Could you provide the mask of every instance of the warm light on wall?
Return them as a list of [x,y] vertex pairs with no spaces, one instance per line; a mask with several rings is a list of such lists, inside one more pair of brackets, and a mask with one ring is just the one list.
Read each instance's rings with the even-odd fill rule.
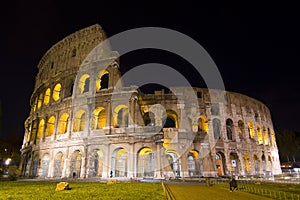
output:
[[261,130],[260,126],[257,126],[257,130],[258,142],[259,144],[263,144],[263,139]]
[[83,110],[78,110],[75,115],[74,123],[73,126],[73,130],[74,132],[83,131],[85,127],[85,111]]
[[253,139],[255,136],[253,123],[252,122],[248,122],[248,127],[250,139],[251,137]]
[[60,85],[59,83],[55,85],[53,92],[53,99],[54,101],[58,101],[60,99],[61,87],[61,83]]
[[49,87],[45,92],[44,101],[44,105],[48,105],[50,101],[50,95],[51,91]]
[[39,139],[43,137],[44,127],[44,125],[45,123],[43,118],[42,120],[40,120],[38,128],[37,139]]
[[103,129],[101,128],[105,127],[106,123],[106,112],[104,108],[102,107],[98,107],[94,110],[92,124],[92,128],[93,130],[98,129]]
[[46,137],[49,136],[51,136],[54,132],[55,121],[55,117],[53,116],[51,116],[48,120],[47,124],[46,133]]
[[106,70],[104,70],[100,72],[99,71],[98,76],[96,82],[96,90],[98,91],[102,89],[101,86],[102,77],[106,74],[108,74],[110,73]]
[[67,113],[63,113],[60,118],[59,120],[58,129],[58,134],[63,134],[67,132],[68,123],[69,115]]
[[87,74],[85,74],[81,76],[79,80],[78,86],[78,90],[79,94],[83,94],[83,93],[88,91],[89,87],[89,79],[91,77]]

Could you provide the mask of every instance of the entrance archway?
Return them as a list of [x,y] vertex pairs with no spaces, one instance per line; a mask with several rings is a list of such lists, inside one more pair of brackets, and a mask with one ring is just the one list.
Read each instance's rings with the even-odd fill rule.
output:
[[175,177],[180,177],[180,167],[178,161],[178,157],[176,153],[172,151],[168,151],[166,157],[167,155],[167,160],[169,165],[172,170]]
[[138,172],[137,176],[140,177],[153,177],[154,175],[154,155],[151,148],[146,147],[141,149],[140,149],[138,153],[137,165]]
[[62,175],[62,173],[64,165],[64,156],[62,152],[58,152],[55,157],[54,164],[54,177],[61,177]]
[[41,162],[41,169],[42,167],[41,177],[47,177],[48,175],[49,168],[50,158],[49,154],[45,154],[42,159]]
[[128,161],[128,155],[127,151],[123,148],[119,148],[115,150],[114,151],[112,155],[112,176],[115,177],[127,177]]
[[190,150],[188,154],[188,172],[190,177],[199,175],[200,170],[199,167],[200,167],[199,164],[199,155],[198,151],[194,150]]
[[78,150],[77,150],[72,154],[71,161],[71,172],[73,177],[80,177],[81,173],[82,156],[82,153]]
[[225,157],[223,153],[219,152],[216,155],[216,159],[215,163],[217,171],[217,175],[219,176],[223,176],[225,174],[224,171],[225,161]]
[[89,172],[90,177],[96,177],[94,176],[101,177],[102,177],[103,167],[103,154],[102,150],[97,149],[95,150],[94,150],[90,158],[90,167]]
[[239,173],[239,168],[238,164],[239,165],[238,161],[239,159],[237,153],[232,152],[231,154],[230,152],[230,170],[233,176],[234,175],[238,175]]

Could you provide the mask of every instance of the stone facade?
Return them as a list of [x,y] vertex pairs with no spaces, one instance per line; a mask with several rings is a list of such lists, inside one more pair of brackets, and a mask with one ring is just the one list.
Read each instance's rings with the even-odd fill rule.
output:
[[[182,87],[171,88],[171,92],[157,91],[153,94],[144,94],[135,86],[126,87],[121,84],[117,84],[121,77],[119,67],[118,53],[110,50],[110,47],[96,48],[98,44],[106,39],[105,33],[99,25],[93,25],[68,36],[53,46],[43,57],[38,65],[39,70],[31,100],[31,112],[25,123],[25,132],[22,150],[22,160],[20,165],[22,176],[27,177],[50,178],[69,178],[73,177],[84,178],[92,177],[107,178],[111,177],[140,178],[177,178],[208,176],[243,175],[258,175],[267,176],[281,173],[280,164],[273,126],[269,109],[262,103],[252,98],[238,93],[200,88],[192,88],[192,92]],[[190,100],[195,95],[196,103]],[[211,99],[221,99],[215,102]]]

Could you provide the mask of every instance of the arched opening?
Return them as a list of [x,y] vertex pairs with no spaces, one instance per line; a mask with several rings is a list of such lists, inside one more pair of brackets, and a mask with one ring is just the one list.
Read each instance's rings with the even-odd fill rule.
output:
[[266,159],[264,153],[261,158],[262,162],[262,169],[265,173],[266,171]]
[[200,116],[198,120],[198,130],[199,132],[203,132],[207,133],[208,131],[208,119],[207,121],[206,117],[202,116]]
[[269,145],[269,135],[268,134],[265,126],[263,126],[263,131],[264,143],[265,145]]
[[102,177],[103,167],[103,162],[104,156],[102,150],[97,149],[95,150],[94,150],[90,158],[90,168],[89,173],[90,177]]
[[155,126],[155,116],[153,112],[146,112],[143,117],[144,122],[145,126]]
[[225,173],[225,169],[224,171],[225,165],[225,157],[223,153],[222,152],[218,152],[216,155],[216,159],[215,163],[217,171],[217,175],[219,176],[223,176]]
[[190,177],[197,176],[199,175],[200,170],[199,159],[199,155],[198,151],[194,150],[190,150],[188,154],[188,172]]
[[258,175],[260,171],[259,162],[259,161],[258,157],[255,153],[253,157],[254,164],[255,174]]
[[44,101],[44,105],[48,105],[50,101],[51,89],[49,88],[47,88],[46,92],[45,90]]
[[178,117],[176,112],[171,110],[167,110],[167,112],[163,118],[162,122],[163,124],[163,128],[178,128]]
[[41,173],[41,177],[47,177],[48,175],[49,168],[50,158],[49,154],[46,154],[42,157],[41,162],[41,170],[42,168]]
[[154,175],[154,155],[151,148],[145,147],[141,149],[140,149],[137,156],[138,156],[137,161],[137,166],[138,172],[137,176],[140,177],[153,177]]
[[48,119],[46,131],[46,137],[53,135],[55,128],[55,118],[56,117],[52,116]]
[[40,109],[42,105],[43,100],[43,96],[42,92],[39,96],[37,106],[38,109]]
[[238,123],[238,131],[240,139],[244,139],[244,122],[241,120],[239,120]]
[[233,140],[233,121],[231,119],[227,119],[226,122],[226,129],[227,139],[229,140]]
[[213,120],[213,130],[214,138],[215,140],[219,140],[221,135],[220,129],[221,123],[219,119],[215,118]]
[[251,165],[250,158],[249,154],[244,154],[243,158],[244,162],[244,166],[246,174],[249,174],[251,171]]
[[257,130],[258,142],[259,144],[263,144],[263,140],[262,133],[260,126],[257,126]]
[[254,139],[255,137],[254,127],[252,122],[248,122],[248,126],[249,138]]
[[105,127],[106,123],[106,112],[104,108],[102,107],[98,107],[94,110],[93,114],[92,127],[93,130],[99,129],[103,129],[101,128]]
[[114,113],[113,122],[115,128],[124,127],[128,127],[128,107],[125,105],[119,105],[114,109]]
[[58,101],[60,98],[61,88],[61,84],[59,83],[57,84],[56,84],[53,90],[53,99],[54,101]]
[[109,72],[106,70],[104,70],[100,72],[99,71],[98,76],[96,82],[96,90],[98,91],[103,89],[107,89],[109,84]]
[[38,98],[36,97],[33,103],[33,107],[31,108],[33,108],[33,112],[35,112],[37,108],[37,106]]
[[238,175],[239,173],[239,169],[238,165],[239,165],[238,161],[239,159],[237,153],[231,152],[230,155],[230,170],[233,176],[234,175]]
[[85,111],[83,110],[78,110],[75,115],[74,122],[73,131],[76,132],[84,131],[85,127],[85,120],[86,122]]
[[42,120],[40,120],[38,128],[37,139],[43,138],[44,129],[44,125],[45,123],[43,118]]
[[81,94],[85,93],[89,91],[90,80],[90,76],[87,74],[85,74],[81,76],[79,80],[78,87],[78,93]]
[[174,151],[167,151],[166,155],[168,163],[167,169],[167,171],[169,167],[172,171],[175,177],[180,177],[180,166],[179,166],[177,153]]
[[128,161],[128,155],[127,151],[123,148],[119,148],[115,150],[114,151],[112,155],[112,176],[115,177],[127,177]]
[[79,150],[75,150],[77,151],[73,152],[71,159],[71,169],[72,177],[80,177],[81,173],[82,158],[82,154]]
[[59,120],[58,129],[58,134],[63,134],[67,132],[68,124],[69,115],[67,113],[63,113],[60,118]]
[[58,152],[55,157],[54,164],[54,177],[58,177],[57,178],[62,176],[63,169],[64,165],[64,156],[62,152]]
[[34,156],[33,163],[32,172],[32,176],[35,177],[38,175],[37,172],[39,162],[39,158],[37,154]]

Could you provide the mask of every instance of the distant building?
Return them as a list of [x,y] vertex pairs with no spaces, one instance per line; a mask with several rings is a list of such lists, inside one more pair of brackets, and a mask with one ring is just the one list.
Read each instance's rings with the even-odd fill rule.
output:
[[[144,178],[163,178],[236,175],[264,175],[281,173],[280,164],[273,126],[269,109],[262,103],[252,98],[238,93],[202,88],[193,88],[192,93],[184,88],[171,88],[171,92],[166,93],[162,90],[149,94],[144,94],[135,86],[115,88],[117,82],[121,77],[118,53],[110,50],[100,51],[94,48],[102,41],[106,39],[105,33],[99,25],[93,25],[69,35],[49,49],[39,62],[34,91],[31,98],[31,112],[25,123],[25,130],[23,145],[21,151],[22,160],[20,165],[22,177],[53,178],[77,177],[82,178],[92,177],[107,178],[111,177]],[[193,104],[188,99],[195,95],[198,105]],[[211,94],[221,101],[211,101]],[[109,66],[104,69],[100,67]]]

